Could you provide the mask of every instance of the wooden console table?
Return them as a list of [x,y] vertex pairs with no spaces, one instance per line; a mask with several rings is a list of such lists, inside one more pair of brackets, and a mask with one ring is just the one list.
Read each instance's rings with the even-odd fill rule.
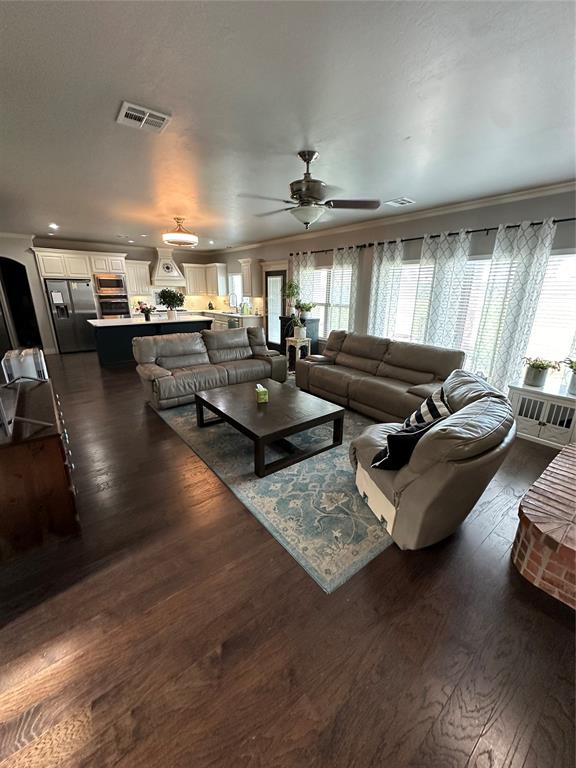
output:
[[0,561],[7,559],[17,552],[39,544],[50,534],[67,535],[79,533],[79,527],[75,505],[75,496],[71,476],[72,462],[58,401],[54,396],[50,382],[24,381],[2,390],[2,397],[11,400],[9,418],[15,418],[11,436],[0,430]]
[[536,586],[571,607],[576,609],[576,445],[571,445],[564,448],[529,489],[520,503],[519,514],[520,520],[512,552],[512,559],[521,574]]

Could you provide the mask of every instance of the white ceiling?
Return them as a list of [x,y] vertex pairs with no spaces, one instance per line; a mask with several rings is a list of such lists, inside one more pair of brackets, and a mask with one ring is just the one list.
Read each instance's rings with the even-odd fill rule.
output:
[[[253,215],[280,205],[239,197],[240,192],[287,197],[289,181],[302,175],[303,167],[295,152],[306,147],[320,151],[313,175],[341,188],[343,197],[415,198],[420,209],[574,178],[574,6],[573,2],[103,2],[0,2],[0,111],[0,231],[44,235],[50,221],[60,224],[59,237],[113,241],[120,234],[153,246],[174,215],[186,216],[186,224],[201,236],[200,248],[233,245],[303,232],[302,226],[287,213],[262,219]],[[172,113],[174,119],[164,134],[154,135],[115,124],[123,99]],[[375,213],[333,212],[318,229],[398,212],[386,206]]]

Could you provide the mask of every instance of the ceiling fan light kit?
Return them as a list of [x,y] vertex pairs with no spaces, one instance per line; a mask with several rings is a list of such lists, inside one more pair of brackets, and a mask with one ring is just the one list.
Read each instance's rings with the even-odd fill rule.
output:
[[[319,220],[328,209],[373,210],[380,208],[381,200],[326,200],[329,188],[323,181],[311,177],[310,170],[310,164],[318,158],[318,152],[311,150],[303,150],[297,154],[305,164],[306,168],[303,178],[291,182],[289,186],[291,201],[280,200],[287,203],[293,202],[296,204],[291,207],[263,213],[255,215],[261,217],[283,212],[288,211],[309,230],[310,225]],[[278,201],[278,198],[265,198],[259,194],[251,196],[260,199],[268,199]]]
[[180,217],[174,217],[174,219],[176,226],[174,230],[162,234],[162,239],[165,244],[180,247],[194,248],[198,245],[199,237],[183,227],[184,218]]

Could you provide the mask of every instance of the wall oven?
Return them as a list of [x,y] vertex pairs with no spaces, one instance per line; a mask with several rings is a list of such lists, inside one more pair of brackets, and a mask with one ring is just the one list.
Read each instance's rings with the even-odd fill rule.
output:
[[102,318],[109,318],[130,317],[130,311],[129,302],[127,296],[104,296],[101,295],[97,296],[99,308],[99,316]]
[[98,296],[126,296],[127,294],[126,279],[124,274],[120,273],[99,273],[94,275],[94,279],[95,291]]

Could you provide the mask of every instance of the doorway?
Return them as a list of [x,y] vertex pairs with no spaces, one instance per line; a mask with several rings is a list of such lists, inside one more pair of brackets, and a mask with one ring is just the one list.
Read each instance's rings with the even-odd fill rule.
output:
[[21,348],[42,347],[41,339],[26,269],[23,264],[5,257],[0,257],[0,283],[5,303],[3,315],[7,326],[12,329],[10,336],[14,336],[13,345]]
[[284,294],[287,277],[287,270],[265,271],[265,303],[266,325],[266,337],[268,348],[281,352],[281,326],[280,317],[284,312]]

